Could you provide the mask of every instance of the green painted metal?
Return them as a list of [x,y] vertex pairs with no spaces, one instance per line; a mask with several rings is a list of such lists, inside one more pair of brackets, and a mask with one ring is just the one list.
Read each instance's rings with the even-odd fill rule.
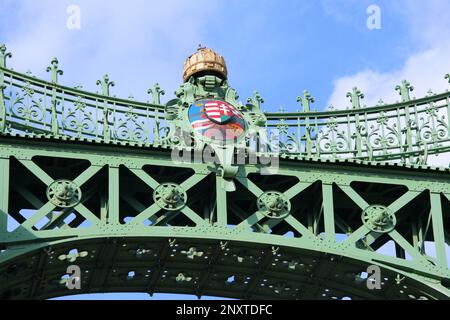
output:
[[[373,107],[361,107],[361,101],[364,97],[363,93],[356,88],[347,94],[353,106],[348,109],[317,112],[310,109],[310,104],[314,102],[309,92],[305,92],[305,96],[298,100],[302,105],[302,112],[262,113],[261,106],[264,101],[258,93],[241,107],[256,125],[266,128],[269,139],[276,135],[280,136],[280,153],[312,157],[351,158],[380,161],[397,160],[410,163],[426,163],[427,157],[431,155],[446,152],[450,149],[450,133],[448,120],[450,112],[450,95],[448,91],[440,94],[431,94],[427,97],[411,100],[409,93],[413,87],[405,80],[401,85],[396,87],[402,98],[401,102],[390,105],[381,104]],[[142,103],[110,97],[110,87],[114,85],[107,75],[96,83],[102,87],[102,95],[92,94],[57,84],[58,76],[63,73],[58,68],[58,62],[55,58],[48,70],[52,72],[51,83],[6,69],[6,48],[1,52],[0,80],[4,89],[0,98],[1,114],[0,132],[22,132],[26,125],[26,130],[38,133],[49,133],[55,135],[89,137],[100,142],[105,141],[145,143],[162,142],[172,145],[171,140],[175,132],[168,122],[178,111],[178,105],[171,105],[171,110],[160,104],[160,98],[164,91],[157,85],[148,91],[153,96],[152,103]],[[177,91],[185,104],[192,103],[195,97],[207,95],[201,87],[186,83]],[[236,103],[236,92],[225,82],[214,95],[224,94],[232,103]],[[164,114],[165,110],[173,114]]]
[[[366,108],[361,105],[364,95],[356,87],[349,93],[352,109],[317,112],[310,109],[314,99],[308,91],[298,99],[303,111],[270,113],[261,111],[263,100],[258,92],[244,104],[240,103],[236,91],[216,75],[203,74],[190,79],[177,90],[175,98],[163,106],[160,99],[164,92],[157,84],[147,92],[152,95],[152,104],[110,97],[110,87],[114,85],[107,75],[96,83],[103,89],[101,95],[59,85],[57,75],[62,75],[56,58],[48,69],[53,79],[49,82],[7,69],[5,60],[12,56],[0,45],[0,297],[6,299],[37,299],[91,292],[164,292],[260,299],[340,299],[347,296],[356,299],[450,299],[450,272],[447,254],[450,241],[450,168],[426,166],[427,155],[450,152],[449,135],[450,92],[411,100],[411,85],[406,81],[397,87],[403,102]],[[276,147],[254,155],[259,159],[276,153],[279,157],[279,168],[275,175],[264,175],[267,165],[262,162],[239,164],[229,161],[242,145],[250,151],[243,156],[247,160],[252,156],[251,141],[244,140],[232,145],[216,145],[197,136],[187,122],[187,110],[195,101],[206,98],[223,99],[243,113],[249,130],[268,140],[276,136]],[[173,151],[182,150],[192,156],[210,145],[219,155],[219,163],[173,161]],[[66,268],[74,264],[82,268],[81,289],[76,292],[66,289]],[[382,290],[368,290],[364,274],[371,264],[382,268]],[[15,219],[18,227],[9,231],[6,223]]]

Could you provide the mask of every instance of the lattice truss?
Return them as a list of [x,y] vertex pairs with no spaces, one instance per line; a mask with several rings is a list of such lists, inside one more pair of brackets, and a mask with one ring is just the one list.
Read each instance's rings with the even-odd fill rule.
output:
[[[276,176],[262,176],[256,166],[241,167],[235,179],[236,192],[225,192],[222,186],[224,180],[217,169],[206,164],[173,164],[167,151],[155,148],[144,150],[105,145],[100,148],[74,142],[6,137],[0,139],[0,296],[4,298],[44,298],[74,294],[65,287],[67,266],[75,264],[82,269],[81,290],[75,293],[125,291],[185,293],[243,298],[299,299],[308,298],[340,299],[345,298],[436,299],[450,297],[448,254],[450,222],[450,185],[447,172],[387,166],[383,169],[348,163],[303,162],[283,160]],[[381,266],[381,290],[368,290],[366,269],[371,265]]]
[[[71,88],[58,84],[58,78],[63,74],[55,57],[47,69],[52,81],[37,79],[31,73],[21,74],[6,67],[6,60],[13,56],[0,44],[0,299],[34,299],[93,292],[167,292],[240,298],[283,299],[344,299],[448,299],[450,295],[449,247],[450,235],[450,186],[447,156],[450,149],[450,92],[432,93],[420,99],[409,96],[413,88],[407,80],[397,86],[402,102],[365,107],[363,103],[364,94],[356,88],[347,94],[352,106],[348,109],[319,111],[312,109],[313,98],[307,90],[298,100],[302,109],[295,112],[262,112],[263,99],[257,92],[245,104],[239,103],[236,91],[225,82],[211,75],[185,82],[176,92],[177,98],[162,106],[160,99],[164,92],[157,84],[149,91],[151,102],[136,102],[133,97],[120,99],[110,95],[110,88],[116,84],[106,75],[97,82],[101,93],[88,93],[79,86]],[[171,149],[192,146],[193,137],[185,112],[197,99],[211,95],[227,101],[242,112],[247,124],[273,143],[268,151],[278,150],[281,159],[278,174],[264,176],[259,165],[241,165],[234,177],[234,168],[199,163],[179,164],[171,160]],[[67,289],[68,269],[72,264],[81,268],[81,289],[75,292]],[[367,287],[368,267],[381,267],[381,289],[371,290]],[[431,168],[426,166],[431,155],[439,155],[443,168]],[[179,129],[188,130],[188,138],[178,136]]]

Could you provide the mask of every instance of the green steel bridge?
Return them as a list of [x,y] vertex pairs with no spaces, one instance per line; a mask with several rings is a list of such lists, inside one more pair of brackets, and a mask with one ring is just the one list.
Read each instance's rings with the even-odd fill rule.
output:
[[[102,93],[96,94],[61,85],[58,78],[63,74],[55,58],[47,69],[51,79],[47,81],[7,68],[7,59],[12,57],[3,44],[0,48],[0,299],[42,299],[84,293],[117,292],[175,293],[252,299],[450,299],[449,245],[450,241],[450,91],[417,99],[410,97],[412,87],[406,80],[397,87],[402,102],[362,107],[363,93],[355,87],[348,95],[352,108],[313,112],[314,99],[308,91],[298,98],[300,112],[265,112],[261,110],[263,99],[257,92],[243,104],[224,75],[216,72],[203,72],[192,75],[179,87],[173,99],[164,105],[159,101],[164,92],[158,85],[148,91],[153,101],[144,103],[110,96],[110,87],[114,85],[107,75],[97,82]],[[229,124],[235,135],[231,142],[200,134],[190,121],[190,110],[200,102],[222,101],[234,112],[212,124],[219,126],[235,116],[243,121]],[[381,287],[370,291],[367,285],[367,269],[377,265],[381,271]],[[73,264],[80,268],[80,290],[69,290],[67,268]],[[430,159],[437,156],[446,166],[430,166]],[[211,161],[195,158],[209,148]]]

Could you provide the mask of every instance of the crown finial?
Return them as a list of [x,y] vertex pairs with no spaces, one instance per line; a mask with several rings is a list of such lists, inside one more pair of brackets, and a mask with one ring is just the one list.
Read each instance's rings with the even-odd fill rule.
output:
[[204,46],[200,43],[196,52],[187,58],[184,64],[183,77],[184,82],[187,82],[191,77],[200,73],[212,74],[226,80],[228,75],[225,60],[222,56],[213,50]]

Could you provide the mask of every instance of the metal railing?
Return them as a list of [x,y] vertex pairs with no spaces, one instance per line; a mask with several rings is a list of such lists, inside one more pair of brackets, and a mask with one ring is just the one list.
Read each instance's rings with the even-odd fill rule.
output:
[[[353,158],[377,161],[398,161],[425,164],[429,155],[450,152],[450,91],[439,94],[429,93],[425,98],[410,99],[410,93],[413,89],[407,81],[396,87],[402,98],[402,102],[387,105],[383,103],[373,107],[361,107],[361,99],[365,96],[356,88],[347,94],[352,104],[352,108],[344,110],[311,111],[310,104],[315,101],[307,91],[298,100],[302,106],[302,112],[288,113],[284,112],[266,113],[267,121],[265,125],[270,141],[278,141],[280,153],[317,158],[321,157],[336,158]],[[135,102],[131,96],[128,100],[109,96],[109,88],[115,84],[110,81],[107,75],[96,83],[102,88],[102,94],[96,94],[83,91],[80,87],[70,88],[58,84],[58,76],[63,73],[58,68],[58,59],[54,59],[47,71],[51,73],[51,81],[40,80],[29,74],[22,74],[6,68],[6,59],[11,57],[4,46],[0,46],[0,132],[23,133],[42,133],[56,136],[79,137],[107,142],[114,141],[128,141],[146,144],[170,144],[171,121],[165,118],[165,108],[160,102],[160,97],[164,93],[157,84],[147,92],[153,95],[152,103]],[[263,99],[257,93],[254,99],[248,100],[259,107]],[[450,74],[445,77],[450,81]]]
[[291,113],[266,113],[268,131],[280,136],[280,144],[282,152],[313,157],[349,157],[361,159],[386,161],[399,159],[405,162],[425,164],[428,155],[450,152],[450,132],[449,128],[450,108],[450,92],[435,94],[429,92],[428,96],[418,99],[410,99],[409,94],[411,88],[408,82],[404,81],[397,89],[402,95],[402,102],[391,104],[381,103],[377,106],[360,108],[360,104],[363,94],[356,88],[347,94],[351,99],[352,109],[340,110],[331,109],[321,112],[310,111],[310,103],[312,99],[307,91],[303,97],[299,98],[303,106],[303,112]]

